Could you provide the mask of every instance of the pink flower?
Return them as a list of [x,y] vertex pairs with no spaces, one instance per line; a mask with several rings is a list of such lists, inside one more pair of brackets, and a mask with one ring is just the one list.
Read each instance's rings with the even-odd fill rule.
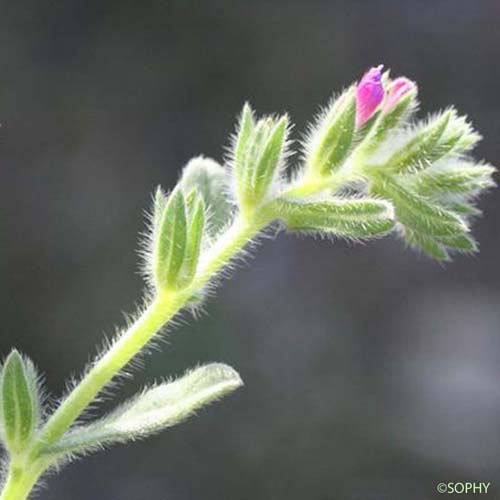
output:
[[356,117],[356,127],[360,127],[368,121],[373,115],[382,101],[385,93],[382,83],[382,72],[383,66],[382,65],[372,68],[366,72],[357,86],[356,95],[357,104]]
[[408,92],[412,91],[417,88],[416,84],[412,81],[405,77],[397,77],[391,84],[388,93],[388,97],[384,105],[384,112],[390,111]]

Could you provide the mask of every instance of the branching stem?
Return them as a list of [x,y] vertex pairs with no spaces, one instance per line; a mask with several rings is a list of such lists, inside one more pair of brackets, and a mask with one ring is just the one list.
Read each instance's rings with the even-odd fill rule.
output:
[[[164,326],[185,306],[194,294],[204,288],[211,279],[221,271],[242,249],[251,240],[272,220],[270,212],[267,216],[261,215],[267,211],[263,210],[249,217],[237,218],[228,229],[202,257],[197,275],[189,287],[182,290],[159,294],[137,319],[97,361],[49,419],[42,429],[38,438],[29,455],[27,467],[12,466],[10,471],[0,500],[25,500],[39,476],[44,470],[52,465],[51,461],[42,459],[44,448],[55,443],[71,426],[107,384],[111,381],[150,340]],[[34,473],[30,464],[37,464]]]
[[200,268],[193,282],[188,288],[178,291],[158,295],[151,304],[133,324],[110,348],[95,364],[50,418],[41,433],[39,446],[54,444],[69,428],[105,386],[109,383],[170,319],[178,313],[195,293],[203,288],[211,278],[219,272],[261,229],[261,225],[251,222],[242,225],[241,220],[237,220],[209,251],[202,261]]

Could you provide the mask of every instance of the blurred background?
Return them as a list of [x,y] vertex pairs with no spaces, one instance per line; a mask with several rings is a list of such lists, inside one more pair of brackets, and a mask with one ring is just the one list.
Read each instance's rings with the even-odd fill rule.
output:
[[[296,124],[294,138],[298,140],[313,112],[336,91],[356,79],[371,65],[383,63],[395,74],[418,80],[423,114],[453,103],[467,114],[485,137],[475,155],[500,166],[500,4],[499,0],[242,1],[65,1],[2,2],[0,26],[1,277],[1,356],[14,345],[34,358],[55,398],[65,390],[63,380],[80,372],[104,337],[123,323],[122,311],[133,312],[143,292],[136,256],[138,234],[143,228],[143,212],[157,183],[172,188],[185,162],[201,153],[220,160],[242,103],[249,99],[261,113],[289,111]],[[453,263],[440,265],[407,249],[394,236],[365,246],[284,236],[264,241],[249,264],[241,267],[207,304],[207,314],[172,330],[164,349],[149,356],[146,365],[116,396],[127,397],[148,381],[183,372],[188,367],[208,361],[223,361],[237,368],[247,386],[184,424],[147,441],[114,448],[67,467],[61,475],[50,477],[39,499],[298,500],[423,500],[438,498],[436,483],[452,481],[491,481],[488,499],[500,496],[500,234],[498,230],[500,191],[491,192],[480,201],[486,215],[474,227],[482,249],[476,258],[457,257]]]

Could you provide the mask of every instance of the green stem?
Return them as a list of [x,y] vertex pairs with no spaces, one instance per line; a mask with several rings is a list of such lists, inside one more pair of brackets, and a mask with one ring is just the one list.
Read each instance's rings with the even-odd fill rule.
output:
[[320,175],[308,175],[301,179],[296,183],[291,185],[286,191],[282,193],[282,196],[292,198],[304,198],[326,192],[330,194],[334,194],[341,188],[358,179],[360,174],[359,166],[352,164],[349,168],[340,170],[333,175],[324,176]]
[[158,296],[134,323],[111,347],[95,364],[59,407],[48,421],[43,430],[40,438],[41,444],[53,444],[63,435],[103,388],[144,346],[161,327],[172,318],[183,304],[178,295]]
[[[247,243],[262,231],[274,218],[272,203],[256,211],[243,214],[236,218],[231,227],[201,256],[199,268],[193,282],[186,289],[161,292],[136,320],[94,364],[84,377],[52,415],[41,430],[37,440],[28,454],[28,459],[23,467],[12,465],[6,482],[0,500],[22,500],[26,498],[41,474],[53,464],[53,460],[43,456],[43,450],[48,446],[56,443],[109,382],[113,379],[165,324],[183,308],[195,293],[203,289],[213,277],[237,255]],[[324,182],[296,186],[295,196],[304,196],[311,192],[316,192],[324,187]]]
[[271,216],[265,217],[255,215],[237,218],[232,225],[201,258],[199,269],[191,285],[183,290],[160,293],[126,332],[122,334],[103,356],[98,359],[90,370],[51,416],[41,431],[38,439],[29,453],[26,463],[22,465],[11,464],[9,472],[0,500],[25,500],[39,477],[53,463],[47,458],[41,458],[45,447],[55,443],[70,427],[101,391],[130,361],[172,317],[180,311],[195,293],[200,290],[253,238],[271,221]]
[[31,491],[44,469],[44,467],[40,465],[36,467],[24,467],[20,465],[11,464],[9,470],[3,490],[0,496],[0,500],[23,500],[27,499]]
[[96,363],[50,418],[42,430],[38,444],[34,449],[32,455],[34,459],[44,446],[54,444],[69,428],[100,392],[129,362],[170,319],[183,308],[195,292],[203,288],[211,278],[221,270],[268,222],[267,220],[259,223],[254,218],[244,221],[239,218],[202,258],[199,270],[192,284],[187,289],[160,294],[134,323],[110,348]]

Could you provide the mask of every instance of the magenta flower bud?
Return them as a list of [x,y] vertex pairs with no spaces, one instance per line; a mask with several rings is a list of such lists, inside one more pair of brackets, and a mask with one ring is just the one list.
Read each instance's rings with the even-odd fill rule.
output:
[[382,72],[383,66],[382,65],[372,68],[366,72],[357,86],[356,95],[357,106],[356,113],[356,127],[360,127],[368,121],[373,115],[382,101],[385,93],[382,81]]
[[391,84],[388,92],[388,96],[385,104],[384,105],[384,112],[388,112],[407,94],[411,91],[416,90],[417,86],[414,82],[405,77],[397,77]]

